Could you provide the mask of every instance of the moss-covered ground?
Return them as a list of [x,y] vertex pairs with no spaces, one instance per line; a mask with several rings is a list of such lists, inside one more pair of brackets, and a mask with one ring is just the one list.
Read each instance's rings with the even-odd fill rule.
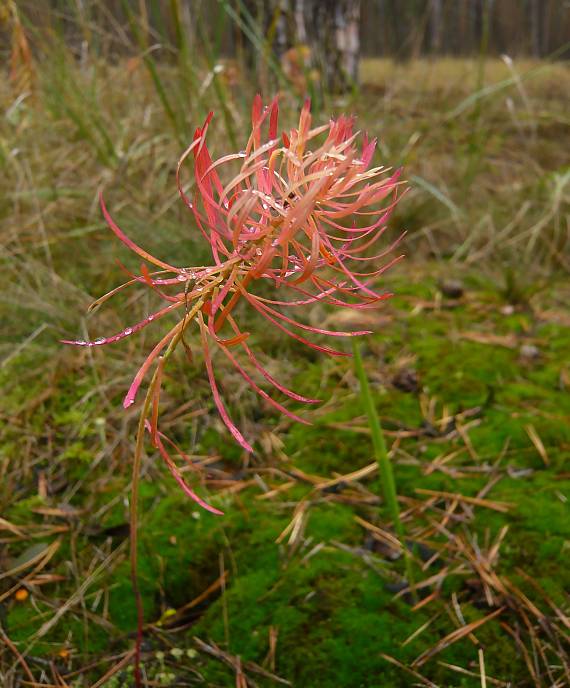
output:
[[[410,536],[440,556],[422,570],[416,565],[417,583],[451,567],[438,583],[421,590],[420,599],[437,589],[437,596],[416,609],[409,597],[396,595],[405,571],[400,557],[371,538],[355,517],[390,531],[377,474],[323,488],[318,484],[374,463],[351,361],[307,357],[303,349],[282,344],[271,351],[276,364],[301,392],[318,394],[325,404],[307,413],[311,426],[285,424],[242,392],[232,391],[232,377],[224,383],[237,411],[250,418],[249,433],[259,439],[252,459],[240,455],[215,418],[201,369],[187,372],[181,359],[169,381],[166,420],[188,396],[187,374],[196,393],[184,415],[170,421],[174,431],[207,465],[204,489],[226,513],[220,518],[200,510],[180,492],[152,454],[145,460],[141,507],[139,573],[146,618],[144,661],[152,685],[232,686],[240,670],[259,685],[274,685],[260,667],[298,686],[406,686],[417,680],[382,656],[387,654],[407,666],[447,634],[503,605],[504,612],[415,669],[439,686],[479,686],[478,648],[483,648],[487,675],[518,686],[532,685],[523,651],[508,629],[524,636],[524,621],[507,595],[496,595],[492,606],[486,602],[476,574],[449,544],[459,537],[482,559],[503,528],[508,525],[491,570],[511,582],[544,614],[545,624],[557,621],[554,608],[565,609],[569,578],[567,562],[570,533],[568,515],[570,434],[568,286],[560,282],[538,289],[525,303],[511,303],[498,288],[468,273],[463,275],[464,294],[458,299],[446,297],[437,285],[446,278],[442,266],[404,264],[395,270],[386,283],[397,295],[378,313],[378,332],[365,342],[365,362],[392,454],[402,509],[417,508],[405,521]],[[28,663],[38,669],[54,660],[71,685],[86,685],[84,675],[72,681],[73,669],[99,659],[90,676],[99,677],[131,647],[136,618],[126,555],[128,484],[134,419],[125,424],[118,403],[120,385],[108,383],[104,355],[79,353],[51,362],[48,376],[30,376],[30,356],[16,357],[3,371],[5,424],[2,444],[5,493],[1,524],[7,569],[21,567],[21,585],[8,592],[14,578],[3,579],[3,628],[21,650],[29,644]],[[444,497],[422,511],[428,497],[417,488],[474,497],[485,487],[484,504],[472,506]],[[451,515],[443,530],[426,534],[426,524],[442,521],[446,508]],[[107,686],[128,685],[127,669],[108,679]],[[57,387],[58,393],[43,394],[32,385]],[[99,395],[104,388],[109,405],[103,416]],[[472,671],[472,676],[457,673],[444,664]],[[429,621],[429,627],[410,641],[405,640]],[[506,512],[492,508],[505,501]],[[58,542],[57,552],[44,549]]]

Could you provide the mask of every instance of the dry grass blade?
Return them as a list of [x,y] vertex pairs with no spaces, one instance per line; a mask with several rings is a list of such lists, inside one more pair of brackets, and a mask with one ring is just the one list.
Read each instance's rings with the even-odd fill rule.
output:
[[404,647],[415,639],[433,623],[441,614],[441,612],[439,612],[423,624],[417,629],[401,643],[401,646]]
[[[240,658],[232,655],[226,652],[213,642],[209,644],[197,637],[193,637],[195,642],[201,651],[214,657],[222,661],[231,668],[239,675],[243,675],[242,663]],[[258,674],[283,685],[292,685],[290,682],[264,669],[253,662],[243,662],[243,666],[247,671]]]
[[50,662],[50,667],[53,678],[59,688],[71,688],[69,684],[64,680],[54,663],[55,662]]
[[31,649],[37,640],[46,635],[73,606],[82,599],[86,591],[90,586],[100,575],[109,570],[110,566],[124,547],[120,545],[108,555],[100,565],[95,569],[91,575],[86,578],[80,586],[58,610],[49,620],[45,622],[31,638],[26,653]]
[[534,664],[530,656],[527,648],[520,637],[520,633],[514,630],[506,623],[502,623],[501,626],[505,630],[512,636],[523,657],[531,678],[532,678],[535,688],[541,688],[540,682],[536,672]]
[[516,348],[517,344],[517,337],[513,334],[505,335],[501,335],[489,333],[475,332],[463,332],[458,335],[462,338],[476,343],[485,344],[496,346],[500,346],[512,349]]
[[487,680],[485,668],[484,655],[483,649],[480,648],[478,652],[479,658],[480,673],[481,683],[481,688],[487,688]]
[[543,443],[536,430],[532,424],[525,425],[525,429],[528,435],[536,449],[545,465],[546,466],[550,466],[550,461],[547,452]]
[[505,607],[501,607],[485,617],[460,628],[450,633],[442,639],[431,648],[426,651],[413,661],[412,666],[421,666],[432,657],[451,645],[474,631],[481,626],[494,618],[504,611]]
[[292,519],[276,540],[276,543],[279,544],[289,535],[288,543],[291,547],[297,544],[299,538],[303,531],[306,520],[308,510],[310,503],[304,500],[298,503],[295,509],[294,514]]
[[426,495],[448,499],[457,500],[464,503],[482,507],[505,513],[512,507],[512,504],[505,502],[501,502],[465,496],[460,494],[443,491],[438,491],[416,487],[415,492]]
[[458,433],[462,439],[468,451],[471,458],[474,462],[478,462],[479,458],[474,448],[470,438],[469,438],[467,426],[462,425],[461,423],[457,422],[456,425],[456,429]]
[[102,688],[112,676],[113,676],[130,663],[136,651],[133,649],[126,654],[120,661],[109,669],[97,682],[90,687],[92,688]]
[[[464,566],[457,566],[451,570],[446,566],[441,571],[422,581],[415,584],[416,590],[419,590],[430,587],[434,585],[440,589],[448,575],[464,573]],[[394,597],[397,599],[403,596],[409,591],[405,588],[398,592]],[[422,604],[421,602],[414,606],[414,609],[421,608]]]
[[403,550],[402,544],[398,538],[391,533],[377,526],[366,521],[358,516],[354,516],[354,520],[360,525],[370,532],[389,547],[399,552]]
[[519,568],[518,567],[517,573],[523,577],[543,598],[551,608],[566,628],[570,629],[570,617],[566,614],[558,607],[552,601],[534,579],[529,576],[526,572]]
[[321,490],[327,489],[342,483],[350,483],[372,475],[378,471],[378,464],[374,462],[356,471],[343,475],[341,475],[335,478],[316,485],[316,489]]
[[0,530],[6,530],[19,537],[20,538],[25,538],[25,534],[23,530],[5,519],[0,517]]
[[407,666],[396,659],[384,653],[381,653],[381,657],[384,659],[412,676],[429,688],[439,688],[436,684],[420,674],[412,668]]
[[33,675],[23,656],[12,642],[0,625],[0,636],[6,645],[15,656],[17,663],[19,663],[30,680],[35,686],[35,680]]
[[268,664],[272,672],[275,672],[276,659],[276,655],[278,636],[278,628],[274,626],[269,626],[269,649],[264,663]]
[[0,580],[4,579],[4,578],[13,576],[40,562],[44,565],[50,560],[59,548],[61,542],[55,541],[43,549],[37,554],[31,557],[26,561],[0,574]]
[[27,574],[23,580],[18,582],[6,591],[0,595],[0,603],[7,599],[23,585],[27,584],[32,585],[37,585],[42,583],[40,582],[52,582],[58,580],[63,580],[60,576],[44,574],[50,578],[41,579],[37,574],[46,566],[59,548],[59,541],[56,541],[43,552],[44,556],[40,560],[31,572]]
[[288,481],[275,488],[256,496],[256,500],[267,500],[271,499],[277,495],[287,491],[296,485],[296,481]]
[[460,448],[449,453],[440,455],[429,464],[426,465],[423,469],[424,475],[429,475],[433,472],[437,470],[442,470],[446,465],[448,463],[461,454],[465,451],[465,448]]
[[[457,673],[475,678],[480,678],[480,673],[476,673],[459,666],[447,663],[442,661],[438,661],[439,665]],[[485,678],[488,684],[497,686],[501,688],[508,688],[512,685],[508,682],[493,678],[486,675]]]

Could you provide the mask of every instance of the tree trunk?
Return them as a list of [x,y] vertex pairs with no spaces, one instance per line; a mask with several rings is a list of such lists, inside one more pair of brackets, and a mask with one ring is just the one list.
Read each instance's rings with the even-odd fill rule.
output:
[[313,57],[314,65],[319,71],[324,88],[331,93],[344,93],[358,82],[358,67],[360,52],[360,0],[295,0],[290,0],[297,5],[297,23],[303,27],[302,31],[306,38]]
[[[264,0],[244,0],[244,5],[248,14],[257,25],[259,35],[269,41],[295,89],[309,91],[309,80],[318,80],[324,90],[334,93],[344,93],[358,81],[358,65],[360,53],[360,12],[361,0]],[[249,57],[252,68],[255,63],[259,66],[259,55],[249,46]]]
[[442,22],[442,0],[431,0],[431,7],[430,28],[431,37],[430,46],[432,54],[439,54],[441,50]]
[[542,54],[541,45],[541,13],[539,0],[531,0],[530,7],[530,20],[532,36],[532,50],[534,58],[540,58]]

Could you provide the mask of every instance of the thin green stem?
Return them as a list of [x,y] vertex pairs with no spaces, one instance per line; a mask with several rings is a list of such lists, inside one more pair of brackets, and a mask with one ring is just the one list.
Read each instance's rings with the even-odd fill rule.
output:
[[384,497],[387,506],[397,535],[402,545],[405,561],[407,579],[413,595],[415,597],[414,577],[412,567],[412,559],[406,544],[404,528],[401,520],[395,480],[391,462],[388,453],[384,436],[377,411],[373,400],[367,376],[364,367],[358,341],[353,338],[353,351],[355,367],[360,386],[360,394],[362,403],[367,416],[372,439],[375,457],[378,463]]

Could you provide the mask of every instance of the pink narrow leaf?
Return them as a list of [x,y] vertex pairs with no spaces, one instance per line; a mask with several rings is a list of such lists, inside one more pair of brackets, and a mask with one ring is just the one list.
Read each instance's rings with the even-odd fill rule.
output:
[[[287,396],[302,403],[313,404],[320,403],[320,400],[308,398],[298,394],[287,388],[280,383],[274,378],[270,374],[259,362],[248,345],[242,340],[241,345],[244,349],[250,361],[265,379],[277,389]],[[241,332],[232,316],[228,316],[228,321],[236,333],[238,334]]]
[[160,356],[157,363],[156,376],[153,383],[151,414],[150,430],[152,443],[156,446],[157,440],[160,396],[164,366],[164,357]]
[[287,307],[294,307],[307,305],[311,305],[323,300],[328,296],[334,292],[336,288],[332,287],[327,290],[321,291],[316,294],[312,294],[306,290],[305,290],[300,287],[291,287],[300,293],[308,295],[310,297],[304,300],[288,301],[281,301],[267,298],[256,295],[257,300],[267,304],[269,304]]
[[373,333],[367,330],[357,331],[333,331],[315,327],[303,324],[288,317],[276,310],[271,308],[254,297],[253,297],[261,308],[276,317],[294,326],[313,333],[329,336],[345,337],[360,336],[371,334]]
[[123,407],[128,408],[133,404],[137,393],[141,383],[152,364],[162,350],[176,335],[184,325],[184,321],[181,321],[163,337],[153,349],[140,368],[132,382],[123,402]]
[[[356,277],[363,277],[370,278],[378,276],[384,273],[388,269],[404,258],[403,254],[394,258],[385,265],[373,271],[367,272],[365,273],[361,272],[357,272],[353,270],[350,271],[351,276]],[[340,259],[345,257],[339,251],[337,255],[338,259],[338,264],[340,264]],[[347,256],[347,260],[351,260],[354,259],[350,256]],[[336,266],[333,266],[332,269],[337,270]],[[362,286],[359,287],[362,289]]]
[[[125,273],[131,277],[134,282],[145,284],[158,293],[164,300],[172,302],[178,302],[179,300],[177,297],[169,295],[159,289],[154,280],[151,279],[150,273],[144,264],[141,264],[141,275],[137,275],[127,268],[122,262],[117,259],[116,261],[119,266]],[[179,283],[179,279],[174,278],[171,283]],[[146,272],[146,278],[145,275],[145,270]]]
[[374,262],[384,257],[390,253],[401,243],[407,233],[403,232],[394,242],[381,252],[375,255],[370,257],[364,256],[359,256],[353,255],[353,250],[342,251],[343,255],[351,260],[360,261],[369,261]]
[[361,159],[363,164],[364,168],[368,168],[369,165],[373,157],[377,144],[377,139],[375,138],[368,143],[366,135],[364,140]]
[[217,345],[231,362],[239,373],[259,396],[266,400],[269,404],[288,417],[296,421],[306,425],[310,425],[310,422],[295,414],[287,409],[281,404],[275,400],[264,390],[260,388],[250,375],[246,372],[237,359],[227,348],[219,344]]
[[143,320],[129,327],[117,334],[107,337],[102,337],[91,341],[79,340],[60,340],[61,343],[78,346],[96,346],[110,344],[121,340],[139,331],[151,323],[152,321],[157,320],[174,309],[179,307],[184,304],[179,301],[177,303],[166,307],[148,316]]
[[201,136],[195,137],[193,143],[189,146],[180,158],[177,164],[176,173],[176,182],[178,191],[181,198],[189,209],[194,210],[194,207],[192,203],[185,193],[182,186],[180,175],[182,166],[191,152],[198,146],[201,141]]
[[176,443],[163,433],[159,430],[157,433],[159,437],[171,447],[188,465],[194,472],[200,472],[200,468],[195,464],[191,458],[180,449]]
[[275,96],[271,104],[270,109],[269,137],[269,139],[276,139],[277,135],[278,123],[278,117],[279,111],[278,102],[278,98],[279,97]]
[[109,214],[104,202],[102,192],[99,196],[100,205],[105,219],[110,228],[115,234],[127,247],[149,262],[170,271],[177,272],[178,269],[154,257],[139,246],[125,235],[122,231],[116,224]]
[[207,340],[207,328],[200,313],[198,321],[200,327],[203,350],[206,369],[215,404],[224,423],[236,441],[249,453],[253,453],[253,449],[243,436],[231,419],[222,401],[216,382]]
[[291,331],[286,328],[274,318],[253,299],[250,296],[247,292],[243,291],[244,296],[252,305],[259,312],[279,329],[291,337],[315,350],[334,356],[343,356],[350,357],[351,354],[335,350],[325,346],[318,345]]
[[[153,444],[158,450],[171,474],[184,492],[200,506],[211,513],[218,515],[224,515],[224,512],[212,506],[199,497],[186,482],[177,466],[168,453],[162,442],[160,437],[163,433],[159,433],[153,439]],[[145,427],[152,435],[152,429],[149,422],[145,421]]]

